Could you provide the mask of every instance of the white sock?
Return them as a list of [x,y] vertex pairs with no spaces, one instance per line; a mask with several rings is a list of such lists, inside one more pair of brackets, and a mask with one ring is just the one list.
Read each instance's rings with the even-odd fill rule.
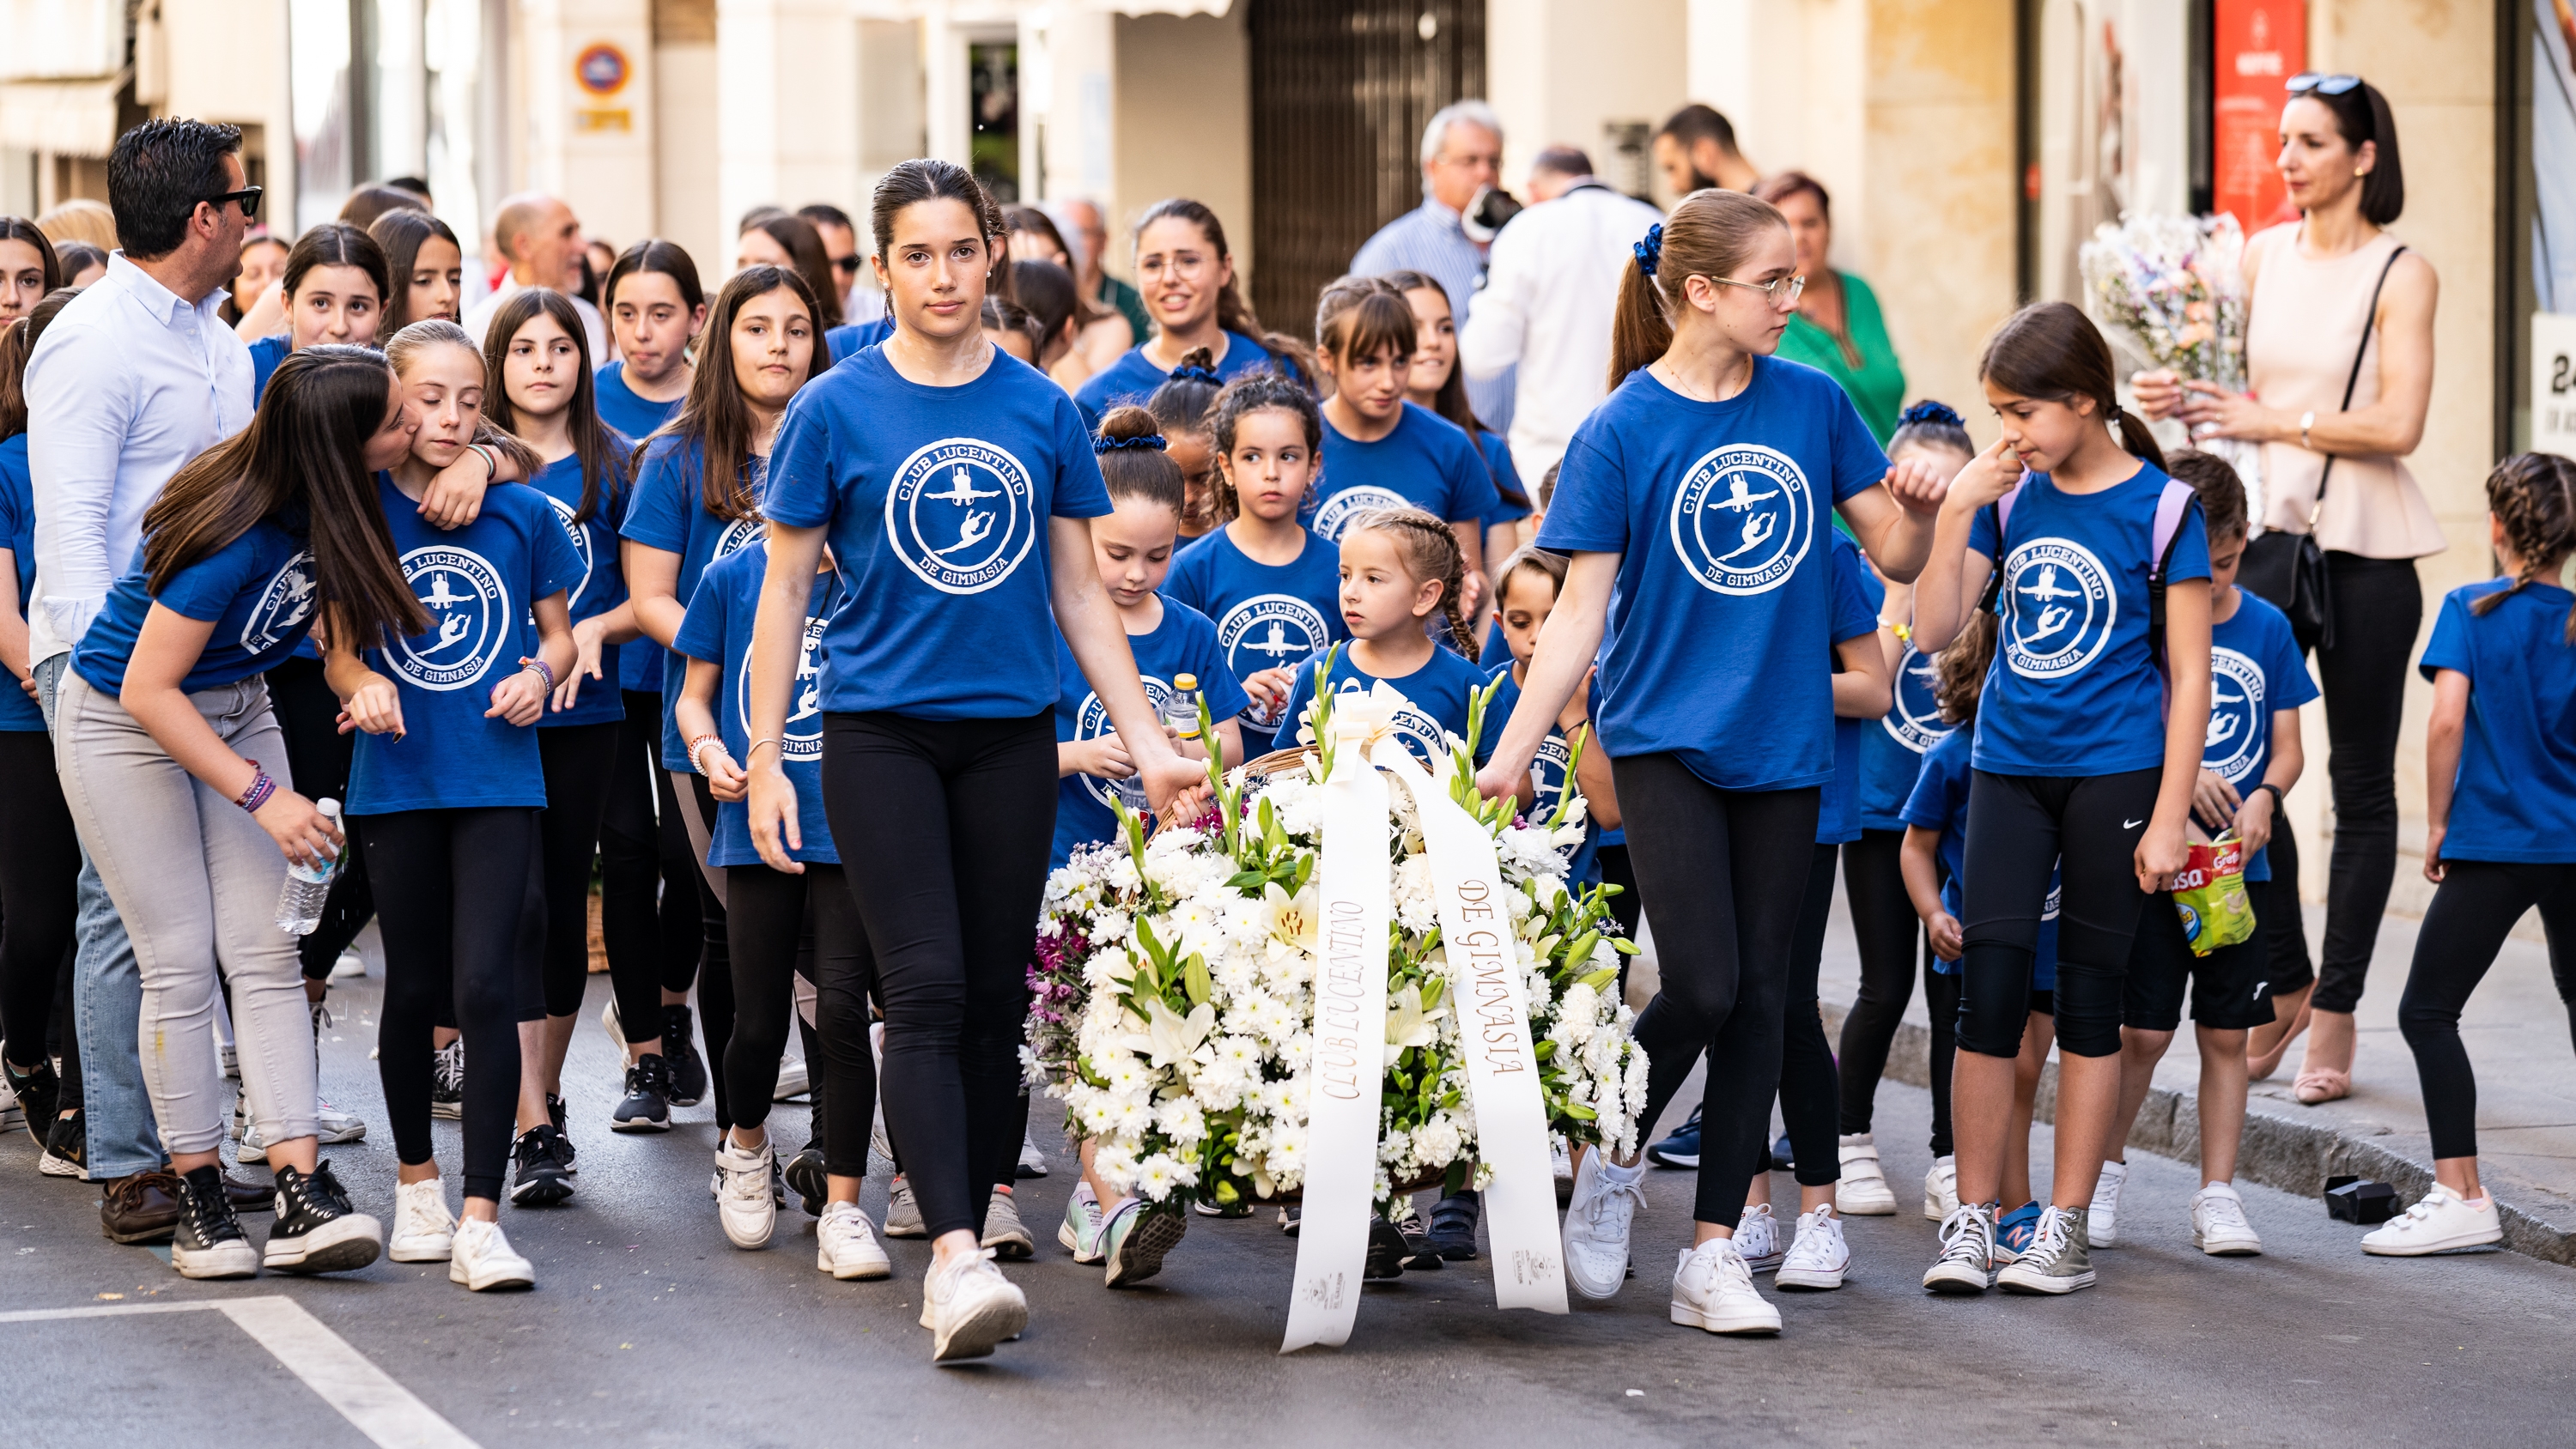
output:
[[1638,1163],[1623,1167],[1610,1160],[1606,1154],[1602,1157],[1601,1168],[1603,1175],[1624,1182],[1633,1182],[1642,1178],[1647,1164],[1641,1159]]

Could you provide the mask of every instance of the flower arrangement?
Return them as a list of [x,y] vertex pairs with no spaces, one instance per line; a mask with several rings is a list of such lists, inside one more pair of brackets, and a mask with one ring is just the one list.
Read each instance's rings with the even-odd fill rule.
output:
[[2079,250],[2079,265],[2092,315],[2152,366],[2171,369],[2183,378],[2213,382],[2232,391],[2243,391],[2246,299],[2239,267],[2244,237],[2234,216],[2221,213],[2207,218],[2131,215],[2118,224],[2103,223]]
[[[1094,1171],[1152,1204],[1174,1206],[1190,1191],[1227,1206],[1294,1193],[1303,1181],[1319,920],[1313,883],[1321,852],[1322,790],[1331,762],[1307,751],[1209,777],[1215,807],[1201,819],[1152,832],[1122,808],[1123,841],[1080,850],[1049,879],[1029,977],[1033,998],[1023,1058],[1032,1086],[1064,1102],[1070,1128],[1095,1143]],[[1646,1063],[1615,985],[1621,953],[1635,952],[1608,917],[1606,887],[1568,890],[1565,852],[1582,838],[1579,796],[1537,822],[1475,794],[1471,759],[1490,691],[1472,705],[1469,740],[1450,736],[1437,783],[1494,834],[1552,1137],[1631,1151],[1646,1087]],[[1483,1184],[1450,965],[1443,949],[1416,806],[1396,788],[1390,861],[1394,901],[1376,1187],[1378,1202],[1435,1179],[1454,1187]],[[1332,705],[1329,693],[1317,702],[1317,737]]]

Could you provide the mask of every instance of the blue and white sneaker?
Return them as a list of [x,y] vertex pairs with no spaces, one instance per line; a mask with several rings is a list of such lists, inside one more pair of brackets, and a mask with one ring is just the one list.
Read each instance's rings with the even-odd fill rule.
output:
[[2008,1265],[2017,1261],[2030,1247],[2037,1230],[2042,1211],[2041,1205],[2032,1200],[1998,1219],[1992,1258],[1997,1265]]
[[1701,1149],[1701,1108],[1695,1106],[1686,1122],[1672,1133],[1648,1147],[1646,1156],[1658,1166],[1694,1170],[1700,1165]]

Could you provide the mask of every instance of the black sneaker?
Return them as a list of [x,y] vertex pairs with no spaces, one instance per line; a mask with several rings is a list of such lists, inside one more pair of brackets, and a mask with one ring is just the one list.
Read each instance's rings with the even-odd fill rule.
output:
[[4,1074],[9,1088],[14,1092],[29,1134],[39,1148],[46,1148],[58,1112],[60,1085],[51,1063],[40,1058],[35,1067],[23,1070],[0,1059],[0,1074]]
[[303,1273],[341,1272],[366,1267],[380,1255],[383,1244],[382,1226],[373,1217],[355,1212],[326,1160],[309,1176],[288,1165],[276,1169],[276,1219],[263,1253],[263,1265],[272,1270]]
[[171,1264],[184,1277],[195,1279],[249,1278],[257,1274],[261,1257],[242,1231],[226,1193],[220,1168],[207,1164],[179,1178],[179,1212],[171,1242]]
[[1281,1207],[1278,1220],[1281,1231],[1286,1235],[1293,1237],[1298,1236],[1302,1214],[1302,1203],[1291,1203]]
[[1443,1257],[1428,1243],[1428,1224],[1408,1200],[1396,1225],[1405,1247],[1404,1267],[1410,1270],[1427,1271],[1440,1270],[1444,1265]]
[[788,1162],[784,1169],[784,1182],[799,1195],[801,1208],[810,1216],[820,1217],[829,1201],[829,1187],[824,1154],[819,1144],[809,1143]]
[[668,1099],[672,1105],[686,1107],[699,1105],[708,1090],[708,1070],[693,1041],[693,1019],[691,1009],[684,1004],[665,1005],[662,1038],[663,1054],[670,1068],[670,1088]]
[[81,1108],[75,1107],[67,1110],[58,1110],[47,1138],[39,1167],[44,1175],[78,1178],[87,1176],[85,1120]]
[[577,1151],[567,1132],[567,1105],[564,1098],[554,1093],[546,1093],[546,1100],[551,1124],[555,1130],[555,1144],[560,1161],[567,1173],[577,1175],[579,1170],[576,1161]]
[[669,1127],[671,1086],[669,1069],[665,1057],[647,1053],[627,1068],[624,1084],[625,1096],[612,1113],[612,1130],[626,1133],[667,1131]]
[[573,1185],[558,1156],[556,1144],[559,1135],[550,1124],[540,1124],[519,1135],[513,1149],[515,1172],[510,1191],[511,1202],[524,1206],[546,1205],[561,1202],[573,1194]]
[[431,1110],[434,1118],[461,1120],[463,1113],[463,1062],[461,1036],[433,1054],[433,1074],[431,1088]]
[[1470,1188],[1442,1198],[1433,1206],[1423,1246],[1443,1260],[1454,1262],[1472,1261],[1477,1257],[1476,1235],[1480,1214],[1480,1195]]
[[1701,1153],[1701,1107],[1695,1106],[1684,1124],[1666,1137],[1651,1144],[1646,1151],[1647,1158],[1659,1166],[1686,1169],[1697,1169]]
[[1399,1227],[1383,1217],[1371,1217],[1363,1280],[1395,1279],[1402,1275],[1412,1251]]

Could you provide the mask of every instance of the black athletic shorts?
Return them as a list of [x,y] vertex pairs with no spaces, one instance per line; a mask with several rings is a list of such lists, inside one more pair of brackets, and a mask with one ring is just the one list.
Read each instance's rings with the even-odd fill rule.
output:
[[2191,986],[2192,1021],[2216,1030],[2245,1030],[2274,1021],[2265,932],[2260,924],[2267,913],[2270,882],[2246,882],[2246,892],[2258,925],[2248,940],[2198,957],[2192,953],[2170,894],[2152,896],[2141,912],[2126,976],[2123,1024],[2132,1029],[2171,1032],[2180,1026],[2186,982]]

